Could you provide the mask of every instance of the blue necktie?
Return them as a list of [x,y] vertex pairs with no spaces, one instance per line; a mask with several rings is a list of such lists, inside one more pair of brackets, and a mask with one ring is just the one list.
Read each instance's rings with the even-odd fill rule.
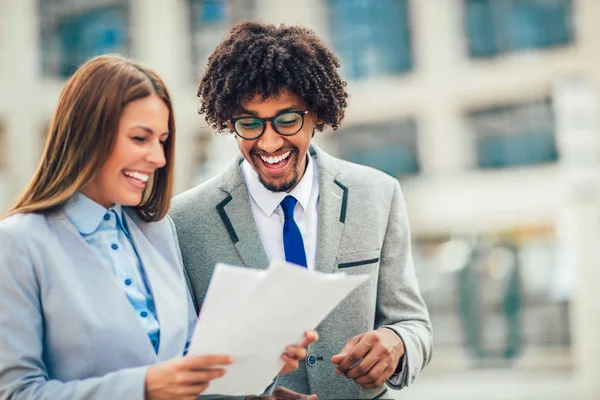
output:
[[307,267],[306,257],[302,235],[294,219],[294,211],[297,201],[293,196],[287,196],[280,203],[284,213],[283,239],[286,261],[300,266]]

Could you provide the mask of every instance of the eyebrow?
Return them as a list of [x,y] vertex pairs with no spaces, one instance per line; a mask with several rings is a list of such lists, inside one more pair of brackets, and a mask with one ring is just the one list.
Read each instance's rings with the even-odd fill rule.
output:
[[[150,134],[154,134],[154,131],[151,129],[145,126],[141,125],[136,125],[130,128],[133,129],[138,128],[143,130]],[[164,132],[160,135],[161,137],[164,136],[171,134],[169,133],[171,132],[168,131]]]
[[[297,105],[293,105],[276,111],[275,116],[285,112],[300,110],[303,108]],[[249,114],[255,117],[260,118],[256,112],[250,110],[244,109],[243,106],[240,110],[242,114]]]

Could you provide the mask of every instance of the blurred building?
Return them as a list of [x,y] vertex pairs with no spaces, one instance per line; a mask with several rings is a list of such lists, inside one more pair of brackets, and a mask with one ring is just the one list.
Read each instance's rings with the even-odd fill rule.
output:
[[[600,89],[600,2],[594,0],[325,0],[0,0],[0,208],[4,210],[23,188],[35,169],[51,114],[66,78],[86,59],[100,53],[117,53],[136,58],[156,69],[173,92],[178,126],[177,191],[182,191],[216,174],[237,152],[232,136],[215,136],[197,113],[196,84],[208,54],[237,19],[260,19],[271,23],[303,23],[325,38],[339,56],[351,96],[345,121],[339,132],[326,132],[317,138],[320,145],[339,156],[380,169],[400,178],[403,185],[415,242],[415,263],[436,325],[438,345],[466,344],[470,329],[461,322],[461,302],[479,301],[481,347],[509,340],[503,332],[509,328],[500,308],[514,279],[518,278],[520,345],[569,346],[568,305],[572,292],[570,266],[562,261],[563,250],[559,215],[573,200],[565,159],[578,161],[577,151],[564,155],[569,132],[556,122],[571,110],[558,106],[563,87],[574,80],[595,97]],[[467,267],[474,268],[479,293],[461,301],[462,273]],[[580,118],[594,119],[594,107],[589,112]]]

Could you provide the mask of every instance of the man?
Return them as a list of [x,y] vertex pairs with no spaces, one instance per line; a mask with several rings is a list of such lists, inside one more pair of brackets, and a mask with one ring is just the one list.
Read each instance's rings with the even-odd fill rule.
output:
[[279,377],[278,384],[298,393],[315,394],[320,398],[381,398],[389,387],[399,389],[410,384],[430,360],[432,349],[432,332],[427,310],[419,292],[411,256],[409,230],[403,198],[398,181],[381,172],[334,158],[310,143],[314,133],[329,126],[336,130],[343,119],[347,96],[345,85],[337,71],[339,61],[312,31],[298,26],[276,26],[244,21],[232,29],[229,36],[212,52],[199,87],[200,109],[209,124],[218,130],[234,132],[242,156],[216,178],[176,197],[171,214],[176,226],[190,287],[197,306],[202,304],[214,265],[218,262],[264,269],[273,259],[284,259],[309,269],[328,273],[369,274],[369,280],[346,298],[317,328],[321,340],[309,346],[306,360],[295,373]]

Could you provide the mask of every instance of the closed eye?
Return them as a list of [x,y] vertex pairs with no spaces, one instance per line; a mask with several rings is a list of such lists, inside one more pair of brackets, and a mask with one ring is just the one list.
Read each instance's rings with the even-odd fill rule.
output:
[[132,138],[135,141],[140,143],[144,143],[146,141],[146,137],[136,136]]

